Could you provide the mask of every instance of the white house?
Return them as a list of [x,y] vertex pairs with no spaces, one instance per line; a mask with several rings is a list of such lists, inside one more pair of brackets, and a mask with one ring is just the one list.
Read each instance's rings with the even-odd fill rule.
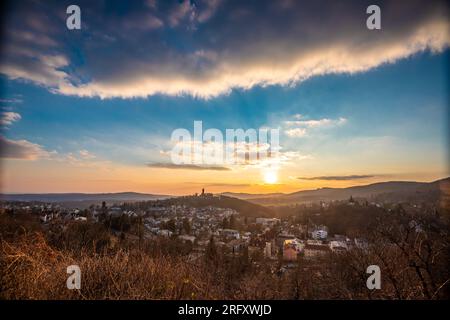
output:
[[188,241],[192,243],[194,243],[196,238],[195,236],[184,235],[181,235],[177,237],[184,242],[188,242]]
[[240,238],[240,236],[239,231],[231,229],[223,229],[222,231],[222,235],[227,238],[241,239]]
[[309,245],[307,244],[304,248],[304,257],[307,259],[311,259],[325,255],[330,252],[330,250],[329,246],[325,245]]
[[268,226],[272,226],[275,225],[281,221],[280,219],[276,218],[256,218],[256,222],[257,224],[261,224],[265,226],[270,225]]
[[166,237],[170,237],[173,233],[172,231],[165,229],[161,230],[159,230],[158,233],[158,235],[161,235]]
[[312,238],[318,240],[323,240],[327,238],[328,234],[328,233],[324,228],[320,228],[313,231],[312,232]]
[[347,251],[348,249],[347,243],[344,241],[337,240],[333,240],[329,242],[330,249],[334,252],[336,252]]

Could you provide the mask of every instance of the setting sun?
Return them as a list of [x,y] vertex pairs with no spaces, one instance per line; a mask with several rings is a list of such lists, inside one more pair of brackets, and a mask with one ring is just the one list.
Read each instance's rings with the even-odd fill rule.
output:
[[264,174],[264,182],[268,184],[274,184],[276,183],[278,179],[277,174],[275,171],[266,171]]

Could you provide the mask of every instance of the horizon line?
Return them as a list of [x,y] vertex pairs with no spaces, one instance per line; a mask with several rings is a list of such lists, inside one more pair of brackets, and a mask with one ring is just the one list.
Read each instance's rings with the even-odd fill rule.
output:
[[[314,189],[310,189],[300,190],[288,193],[282,192],[253,193],[245,192],[240,192],[224,191],[215,193],[211,192],[213,194],[222,194],[226,193],[258,195],[282,194],[285,195],[303,191],[313,191],[323,189],[346,189],[354,187],[360,187],[373,185],[383,183],[433,183],[448,179],[450,179],[450,175],[442,178],[434,180],[428,181],[402,180],[390,180],[359,185],[358,184],[346,187],[321,187]],[[194,195],[191,193],[177,195],[173,194],[165,194],[144,192],[130,191],[118,191],[116,192],[40,192],[10,192],[8,193],[0,192],[0,196],[9,195],[53,195],[82,194],[88,195],[111,194],[132,193],[145,195],[160,196],[176,197]]]

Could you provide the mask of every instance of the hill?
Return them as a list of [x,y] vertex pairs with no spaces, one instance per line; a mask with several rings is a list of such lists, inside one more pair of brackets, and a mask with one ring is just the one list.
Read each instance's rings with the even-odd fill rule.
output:
[[261,194],[241,193],[227,192],[225,192],[220,194],[224,196],[231,197],[245,200],[247,199],[251,199],[267,197],[274,197],[284,195],[284,193],[273,193]]
[[249,217],[270,217],[274,216],[274,211],[270,208],[266,207],[244,200],[236,198],[219,195],[214,196],[185,196],[167,199],[158,202],[163,205],[186,205],[199,208],[200,207],[206,207],[210,206],[222,208],[228,208],[233,209],[240,213],[241,215]]
[[376,183],[362,186],[357,186],[345,188],[324,188],[300,191],[288,194],[284,194],[272,196],[254,197],[250,197],[246,195],[246,199],[254,203],[265,205],[282,205],[298,203],[338,200],[343,200],[347,199],[351,196],[355,198],[363,198],[372,201],[403,202],[439,202],[441,206],[448,207],[450,200],[450,177],[444,179],[427,183],[421,182],[399,181],[393,181]]
[[142,201],[164,199],[171,197],[167,195],[160,195],[131,192],[122,192],[120,193],[91,193],[93,194],[85,193],[56,193],[34,194],[0,194],[0,200],[9,201],[24,201],[55,202],[93,202],[102,201],[111,202],[116,201],[120,202],[127,201]]

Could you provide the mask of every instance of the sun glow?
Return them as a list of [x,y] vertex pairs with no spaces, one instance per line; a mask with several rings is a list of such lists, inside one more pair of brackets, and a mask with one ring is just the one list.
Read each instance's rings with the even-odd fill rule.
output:
[[264,182],[268,184],[275,184],[278,180],[277,173],[274,171],[266,171],[264,174]]

